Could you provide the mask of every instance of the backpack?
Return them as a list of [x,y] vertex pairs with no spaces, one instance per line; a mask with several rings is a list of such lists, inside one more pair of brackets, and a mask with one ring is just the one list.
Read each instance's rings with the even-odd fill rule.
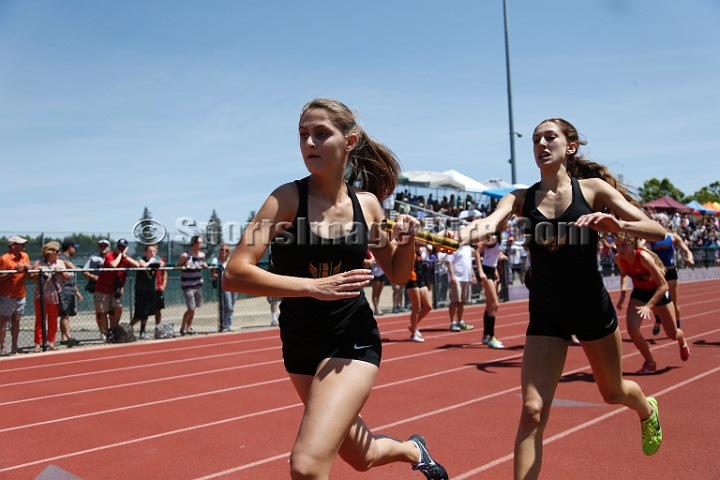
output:
[[155,331],[155,339],[161,339],[174,338],[174,323],[162,323],[156,326]]
[[112,330],[113,343],[127,343],[136,341],[136,339],[132,325],[128,324],[120,324]]

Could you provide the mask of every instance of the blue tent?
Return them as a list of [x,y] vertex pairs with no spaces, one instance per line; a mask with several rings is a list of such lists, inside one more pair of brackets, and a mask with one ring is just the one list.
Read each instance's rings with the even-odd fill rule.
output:
[[695,200],[692,201],[685,205],[689,207],[703,215],[715,215],[718,213],[713,210],[707,208]]
[[488,196],[492,198],[500,199],[507,194],[517,189],[516,187],[505,187],[507,188],[502,188],[487,190],[483,191],[482,194]]

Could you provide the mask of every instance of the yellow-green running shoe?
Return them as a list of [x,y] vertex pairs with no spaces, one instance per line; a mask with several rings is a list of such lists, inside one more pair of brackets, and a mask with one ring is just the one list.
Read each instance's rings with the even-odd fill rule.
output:
[[662,431],[659,420],[658,409],[658,404],[655,398],[651,397],[647,397],[647,400],[653,408],[653,412],[650,418],[641,421],[642,437],[642,448],[644,454],[650,456],[656,453],[660,447],[662,442]]

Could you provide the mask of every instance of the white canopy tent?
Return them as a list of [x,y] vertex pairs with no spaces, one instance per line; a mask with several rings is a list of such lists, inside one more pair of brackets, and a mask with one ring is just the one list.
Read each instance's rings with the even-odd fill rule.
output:
[[454,179],[448,174],[439,172],[412,170],[402,172],[400,180],[401,180],[401,184],[427,188],[452,188],[461,190],[464,186],[462,183]]
[[461,190],[469,192],[481,193],[489,188],[489,187],[484,184],[473,179],[461,173],[451,169],[442,173],[450,176],[454,180],[463,184]]

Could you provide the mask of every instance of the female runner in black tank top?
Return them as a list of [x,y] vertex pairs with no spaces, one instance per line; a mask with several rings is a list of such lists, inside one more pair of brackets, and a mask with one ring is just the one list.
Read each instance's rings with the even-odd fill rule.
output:
[[[380,435],[374,437],[359,415],[372,389],[380,363],[381,342],[377,325],[362,290],[373,278],[369,270],[361,268],[368,247],[392,283],[406,284],[415,260],[413,236],[420,223],[408,215],[398,215],[391,242],[381,227],[383,211],[378,200],[393,194],[399,174],[399,165],[392,151],[368,137],[345,105],[330,99],[314,99],[303,108],[299,124],[300,149],[310,177],[281,186],[270,195],[245,232],[224,273],[223,284],[226,289],[260,296],[283,297],[279,321],[286,370],[305,407],[301,424],[290,458],[291,478],[326,479],[337,454],[358,471],[398,461],[410,463],[429,479],[448,479],[445,470],[430,457],[421,436],[414,435],[404,442]],[[274,274],[257,267],[271,241]],[[360,183],[364,192],[355,192],[344,180],[347,165],[351,167],[349,184]]]
[[460,232],[461,244],[476,242],[493,232],[513,214],[524,217],[526,237],[531,254],[530,320],[525,343],[521,375],[523,406],[516,439],[514,460],[515,478],[531,479],[539,476],[542,460],[542,434],[547,423],[554,394],[563,371],[570,335],[576,334],[588,359],[596,382],[604,400],[611,404],[622,404],[637,412],[642,422],[643,452],[651,456],[659,448],[661,439],[655,399],[646,398],[637,383],[622,379],[621,340],[614,309],[598,272],[596,256],[597,232],[624,232],[651,240],[663,239],[665,234],[656,222],[649,219],[618,190],[615,181],[605,167],[588,161],[577,155],[579,146],[585,144],[572,125],[561,119],[548,119],[537,126],[533,134],[534,156],[541,175],[541,181],[528,189],[518,189],[502,198],[495,212],[485,219],[477,220]]

